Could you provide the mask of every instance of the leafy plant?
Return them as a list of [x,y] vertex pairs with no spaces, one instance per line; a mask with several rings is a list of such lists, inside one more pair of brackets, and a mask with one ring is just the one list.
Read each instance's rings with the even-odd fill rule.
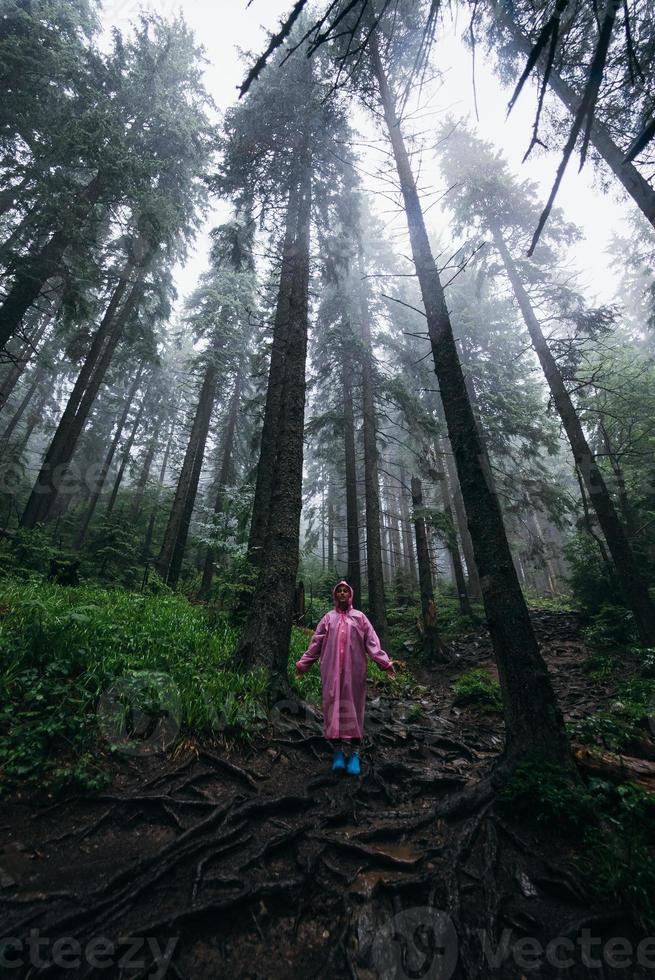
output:
[[594,896],[605,898],[609,895],[630,906],[646,931],[655,927],[655,863],[653,859],[653,843],[655,832],[655,795],[630,784],[614,786],[602,780],[592,779],[588,784],[603,818],[601,825],[588,829],[583,836],[585,851],[585,866],[588,870],[589,882]]
[[599,610],[592,617],[590,623],[583,631],[583,635],[588,646],[597,649],[614,649],[626,646],[636,639],[636,632],[632,613],[623,606],[603,603]]
[[598,653],[589,656],[582,664],[582,669],[586,671],[593,680],[598,681],[606,680],[614,674],[620,669],[621,662],[618,658]]
[[498,793],[498,805],[512,813],[531,818],[542,824],[554,825],[565,834],[576,835],[594,816],[594,801],[585,787],[574,783],[566,773],[555,765],[536,759],[518,766],[509,781]]
[[453,704],[470,706],[491,711],[502,711],[501,689],[499,683],[486,670],[479,668],[463,673],[453,684],[454,699]]

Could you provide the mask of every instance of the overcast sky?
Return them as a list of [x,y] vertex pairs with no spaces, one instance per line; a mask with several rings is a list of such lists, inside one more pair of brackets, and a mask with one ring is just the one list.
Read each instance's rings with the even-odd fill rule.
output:
[[[475,119],[470,52],[457,39],[468,26],[468,19],[453,26],[448,15],[436,53],[439,66],[446,71],[444,83],[430,106],[466,118],[484,139],[490,139],[505,153],[513,170],[522,178],[528,177],[539,183],[544,201],[553,181],[560,155],[556,152],[533,156],[522,166],[521,160],[530,138],[536,98],[534,85],[527,86],[508,120],[504,119],[510,93],[502,88],[479,46],[476,59],[476,81],[479,122]],[[105,0],[103,18],[106,27],[115,26],[126,30],[141,8],[152,9],[165,16],[181,12],[205,49],[207,59],[206,86],[220,109],[225,110],[236,98],[238,85],[245,75],[244,66],[237,52],[238,48],[259,51],[266,42],[266,30],[276,29],[281,17],[292,7],[292,0],[231,0]],[[614,300],[617,286],[604,251],[612,232],[624,230],[624,217],[634,207],[616,194],[603,194],[597,187],[592,167],[587,165],[580,175],[575,158],[570,164],[558,196],[558,205],[564,208],[568,218],[582,228],[585,238],[576,248],[575,257],[590,301],[607,302]],[[195,252],[185,266],[177,271],[176,279],[181,295],[187,294],[194,286],[206,260],[206,239],[204,235],[199,238]],[[426,158],[423,174],[424,183],[433,180],[436,187],[441,183],[435,164]],[[439,229],[438,205],[429,213],[432,227]],[[439,124],[439,115],[421,120],[421,128],[425,129],[433,118],[435,126]],[[212,223],[221,218],[219,210]]]

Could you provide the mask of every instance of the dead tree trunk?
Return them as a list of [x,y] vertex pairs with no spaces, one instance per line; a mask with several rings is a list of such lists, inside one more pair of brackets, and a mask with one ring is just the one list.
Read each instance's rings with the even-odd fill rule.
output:
[[633,613],[641,641],[647,646],[655,646],[655,604],[650,598],[647,585],[640,572],[626,533],[620,521],[602,474],[590,449],[574,406],[556,361],[550,350],[512,257],[498,228],[494,227],[492,231],[494,242],[501,256],[519,306],[571,446],[576,465],[582,475],[618,576],[626,605]]
[[[590,141],[650,223],[655,227],[655,190],[641,175],[633,164],[625,162],[625,153],[614,141],[609,131],[596,115],[592,123],[590,134]],[[506,10],[504,0],[492,0],[495,15],[498,22],[509,34],[516,48],[527,57],[532,53],[533,43],[525,36]],[[549,76],[549,85],[570,113],[575,116],[578,112],[581,104],[581,98],[562,78],[552,67]]]
[[488,624],[497,662],[504,706],[506,738],[500,770],[512,769],[518,762],[536,754],[568,769],[572,777],[576,776],[563,720],[544,661],[539,651],[512,559],[498,502],[485,464],[486,455],[469,399],[442,286],[429,241],[416,185],[374,32],[370,42],[370,52],[394,155],[405,206],[413,257],[424,303],[435,368],[481,582]]

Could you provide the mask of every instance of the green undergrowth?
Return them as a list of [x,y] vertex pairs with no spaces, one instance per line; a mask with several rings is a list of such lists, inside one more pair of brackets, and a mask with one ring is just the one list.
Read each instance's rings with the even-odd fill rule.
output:
[[453,683],[453,704],[459,706],[480,710],[502,712],[502,700],[499,682],[490,675],[488,671],[482,668],[477,668],[464,673]]
[[90,789],[100,788],[108,780],[96,748],[138,755],[159,738],[167,742],[185,733],[247,737],[266,724],[266,683],[262,669],[241,675],[229,667],[238,634],[225,621],[209,625],[202,611],[176,595],[151,596],[93,587],[68,588],[41,583],[3,581],[0,592],[0,789],[21,780],[49,788],[74,783]]
[[535,758],[519,766],[497,796],[497,805],[508,817],[531,821],[575,843],[581,871],[592,896],[600,900],[611,898],[629,908],[644,929],[655,928],[655,795],[629,783],[617,785],[595,778],[574,782],[560,768]]
[[655,679],[637,674],[618,686],[615,694],[608,706],[574,722],[568,722],[566,728],[571,738],[584,744],[593,745],[615,752],[624,750],[632,740],[639,737],[655,719]]
[[583,785],[573,783],[561,769],[551,763],[529,760],[516,768],[511,777],[498,794],[497,800],[499,807],[513,816],[531,819],[540,824],[556,828],[565,835],[575,835],[589,821],[594,818],[594,806],[592,797]]
[[572,612],[576,611],[579,605],[573,596],[566,594],[562,594],[554,596],[548,596],[540,595],[526,591],[525,596],[529,610],[561,613]]
[[[421,606],[413,597],[412,601],[401,605],[390,603],[387,608],[387,614],[391,643],[390,655],[395,658],[407,659],[417,662],[423,661],[417,625],[421,618]],[[454,595],[444,592],[436,596],[437,626],[438,634],[446,643],[474,630],[484,621],[484,613],[481,604],[472,604],[473,618],[465,616],[461,613],[458,598]]]

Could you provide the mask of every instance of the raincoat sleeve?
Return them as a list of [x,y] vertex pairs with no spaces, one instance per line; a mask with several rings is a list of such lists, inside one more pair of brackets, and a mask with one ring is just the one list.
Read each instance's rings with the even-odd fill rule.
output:
[[379,639],[372,625],[365,616],[365,646],[367,655],[383,670],[387,670],[392,666],[392,662],[387,653],[382,650]]
[[302,673],[307,672],[311,666],[320,656],[323,644],[327,634],[329,618],[326,614],[318,624],[308,648],[300,659],[295,665],[297,669]]

